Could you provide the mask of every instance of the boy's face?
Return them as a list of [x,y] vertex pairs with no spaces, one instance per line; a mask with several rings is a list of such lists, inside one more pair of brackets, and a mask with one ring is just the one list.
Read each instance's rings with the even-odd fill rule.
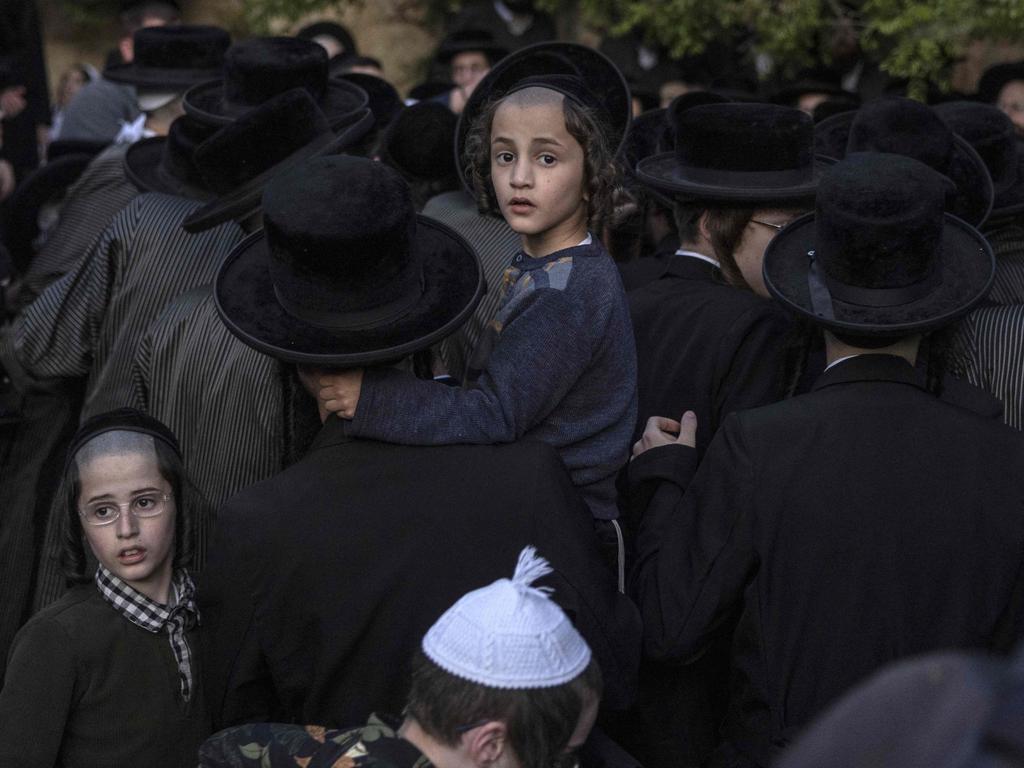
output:
[[554,97],[536,96],[516,100],[517,93],[500,104],[494,116],[491,132],[491,173],[495,194],[502,214],[512,229],[529,241],[533,239],[539,246],[546,241],[565,247],[576,243],[561,244],[562,239],[575,237],[581,228],[585,232],[588,202],[584,199],[585,170],[583,148],[566,130],[561,95],[546,89],[528,89],[521,92],[544,91]]
[[[78,501],[84,535],[97,560],[116,576],[139,592],[161,603],[160,586],[169,583],[173,565],[176,509],[174,498],[164,499],[173,489],[160,472],[155,452],[99,455],[79,467],[81,486]],[[157,507],[162,511],[154,517],[135,515],[132,510],[141,510],[142,515],[150,515]],[[113,521],[103,525],[90,524],[90,519],[101,523],[109,519]]]

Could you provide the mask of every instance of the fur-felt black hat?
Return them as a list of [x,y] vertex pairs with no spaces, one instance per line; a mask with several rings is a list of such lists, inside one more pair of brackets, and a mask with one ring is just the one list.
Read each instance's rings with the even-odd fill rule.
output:
[[19,185],[5,204],[8,211],[4,237],[13,270],[19,274],[24,273],[35,254],[34,242],[40,233],[39,215],[44,206],[62,199],[70,186],[74,183],[93,160],[93,155],[82,153],[63,155],[34,170]]
[[787,309],[827,329],[860,337],[898,337],[938,328],[953,321],[981,301],[992,283],[995,263],[991,247],[979,231],[945,211],[946,189],[952,182],[926,165],[904,155],[865,152],[851,154],[828,170],[818,188],[815,212],[795,220],[771,240],[764,257],[763,274],[767,288]]
[[415,214],[408,186],[393,168],[362,158],[338,155],[311,160],[275,178],[263,195],[264,228],[235,247],[222,264],[215,281],[214,296],[219,313],[229,329],[246,344],[270,356],[290,362],[338,366],[358,366],[400,359],[439,341],[460,326],[475,308],[483,292],[483,277],[477,254],[461,237],[442,224]]
[[418,103],[404,109],[383,133],[380,149],[381,160],[398,169],[406,178],[426,180],[458,179],[455,158],[450,149],[454,140],[457,118],[444,104],[429,101]]
[[339,152],[358,140],[372,128],[373,120],[368,108],[349,114],[347,124],[334,129],[304,89],[297,88],[275,96],[234,123],[220,129],[195,149],[194,161],[207,187],[219,196],[187,217],[181,226],[190,233],[203,231],[228,220],[245,218],[259,209],[262,192],[272,177],[312,157]]
[[451,32],[442,42],[438,49],[436,56],[436,61],[443,64],[448,64],[458,54],[468,52],[482,52],[492,65],[508,54],[508,50],[496,42],[492,33],[486,30],[476,29],[462,29]]
[[856,112],[851,124],[846,152],[876,152],[902,154],[922,162],[950,179],[956,189],[949,202],[949,211],[974,226],[981,226],[990,213],[994,197],[992,182],[985,164],[968,142],[953,132],[931,107],[910,99],[899,97],[888,97],[867,103]]
[[[478,84],[467,101],[458,123],[455,148],[457,158],[462,158],[468,133],[478,117],[490,103],[503,97],[531,78],[547,79],[549,87],[594,108],[605,122],[611,150],[616,153],[624,141],[632,115],[632,102],[628,86],[622,74],[608,58],[596,50],[579,44],[564,42],[543,42],[520,49],[499,61]],[[554,81],[560,77],[564,84],[582,84],[582,88],[561,87]],[[459,162],[460,175],[463,169]]]
[[358,87],[366,93],[368,97],[367,105],[374,116],[376,130],[383,130],[401,112],[405,105],[400,95],[393,85],[386,80],[370,74],[357,72],[348,72],[338,77]]
[[979,101],[991,104],[995,104],[1003,87],[1008,83],[1017,80],[1024,81],[1024,61],[999,63],[986,69],[983,73],[978,83],[976,95]]
[[1024,211],[1024,153],[1020,148],[1013,123],[1006,114],[992,105],[969,101],[957,101],[936,105],[934,109],[950,128],[969,143],[985,163],[993,182],[994,202],[988,221],[993,222],[1014,216]]
[[141,28],[133,34],[134,57],[131,62],[107,67],[103,73],[103,78],[116,82],[129,84],[145,90],[175,92],[184,91],[195,85],[220,76],[226,54],[231,44],[230,33],[220,28],[211,26],[172,25]]
[[296,33],[297,38],[314,41],[316,37],[330,37],[337,41],[343,50],[339,56],[357,54],[358,52],[356,42],[347,28],[337,22],[322,20],[305,26]]
[[812,198],[819,179],[830,160],[814,156],[813,123],[810,117],[797,109],[769,104],[722,103],[697,106],[674,115],[675,150],[650,157],[638,163],[637,175],[642,183],[667,195],[702,200],[752,203],[782,203]]
[[328,77],[328,56],[321,46],[308,40],[286,37],[262,37],[236,43],[226,52],[222,79],[199,84],[186,92],[183,103],[186,112],[195,118],[213,125],[227,125],[274,96],[295,88],[302,88],[307,91],[330,122],[344,121],[354,112],[367,105],[367,94],[346,80]]
[[131,182],[143,192],[158,192],[200,200],[209,199],[212,195],[195,162],[195,149],[218,130],[183,114],[171,124],[167,136],[144,139],[131,145],[126,152],[124,162],[126,175]]

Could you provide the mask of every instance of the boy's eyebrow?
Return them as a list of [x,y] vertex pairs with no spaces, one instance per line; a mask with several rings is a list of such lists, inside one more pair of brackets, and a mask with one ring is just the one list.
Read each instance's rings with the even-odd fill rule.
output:
[[532,144],[541,144],[552,145],[560,147],[564,146],[562,143],[555,139],[550,137],[537,137],[532,140]]
[[496,136],[491,139],[492,145],[500,143],[512,145],[514,144],[513,140],[509,138],[501,136]]

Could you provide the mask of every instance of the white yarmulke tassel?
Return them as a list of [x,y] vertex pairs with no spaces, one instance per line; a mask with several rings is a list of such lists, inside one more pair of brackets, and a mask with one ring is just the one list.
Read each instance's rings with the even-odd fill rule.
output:
[[528,590],[543,595],[546,599],[553,590],[548,587],[531,587],[533,582],[551,573],[552,569],[547,561],[538,555],[535,546],[527,546],[520,553],[512,580],[513,585],[520,591],[524,593]]

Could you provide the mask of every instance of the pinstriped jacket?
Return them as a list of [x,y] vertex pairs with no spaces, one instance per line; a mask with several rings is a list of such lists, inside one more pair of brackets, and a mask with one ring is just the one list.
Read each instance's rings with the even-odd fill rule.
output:
[[75,183],[68,189],[58,223],[40,250],[28,266],[16,299],[16,308],[25,307],[52,283],[71,270],[96,239],[110,223],[114,215],[141,193],[127,178],[124,171],[124,157],[129,145],[116,145],[105,150],[95,157]]

